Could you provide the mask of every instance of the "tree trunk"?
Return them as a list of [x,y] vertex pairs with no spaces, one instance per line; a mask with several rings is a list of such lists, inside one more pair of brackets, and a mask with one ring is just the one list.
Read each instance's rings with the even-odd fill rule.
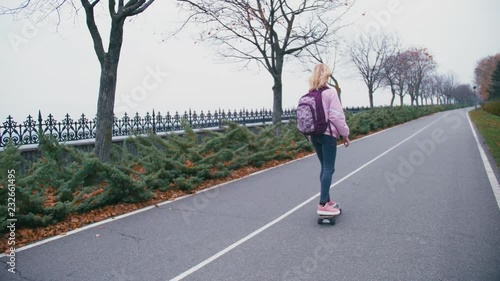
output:
[[[282,108],[282,73],[284,62],[284,58],[285,54],[279,51],[276,55],[275,66],[269,70],[272,76],[273,76],[274,84],[272,88],[273,92],[273,114],[272,118],[273,124],[281,124],[283,111]],[[277,135],[281,134],[280,133],[280,129],[278,127]],[[274,47],[280,51],[279,46]]]
[[[102,68],[101,72],[100,85],[97,109],[96,138],[96,145],[95,150],[96,156],[102,161],[107,163],[110,159],[110,152],[112,136],[112,130],[114,119],[114,115],[113,111],[114,107],[117,73],[116,69],[117,63],[116,63],[114,68],[112,65],[106,65]],[[112,64],[111,62],[104,64]]]
[[336,90],[338,94],[339,100],[342,104],[341,95],[341,89],[337,79],[332,75],[329,77],[333,80],[334,84],[333,85],[329,84],[332,86],[336,89]]
[[110,40],[108,52],[105,55],[104,60],[101,65],[101,73],[99,93],[97,109],[96,137],[95,148],[95,155],[103,162],[109,162],[110,160],[112,137],[112,131],[114,120],[114,108],[118,66],[121,48],[123,40],[123,31],[124,21],[123,19],[117,20],[113,19],[110,34]]
[[400,97],[400,105],[402,108],[403,104],[403,97],[404,99],[403,94],[399,95]]
[[391,88],[392,97],[391,99],[390,106],[393,107],[394,102],[396,94],[395,90]]
[[369,85],[371,86],[368,86],[369,96],[370,108],[374,108],[373,97],[373,86]]
[[281,123],[282,117],[282,80],[281,75],[274,77],[274,84],[272,88],[273,90],[273,114],[272,121],[273,119],[273,124],[276,124]]

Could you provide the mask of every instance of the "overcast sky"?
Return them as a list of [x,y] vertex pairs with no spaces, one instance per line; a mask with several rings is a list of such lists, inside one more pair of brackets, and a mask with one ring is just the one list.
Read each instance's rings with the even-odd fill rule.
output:
[[[192,110],[237,109],[272,108],[272,79],[265,69],[254,67],[243,71],[240,65],[221,63],[212,47],[202,42],[195,43],[196,33],[184,32],[177,37],[162,42],[168,32],[183,19],[173,0],[158,0],[145,12],[126,23],[124,41],[119,68],[115,111],[120,116],[124,111],[143,114],[154,109],[159,112]],[[14,21],[12,16],[0,16],[0,105],[1,123],[10,114],[20,123],[30,114],[35,116],[40,109],[45,117],[51,112],[58,121],[68,112],[74,120],[83,113],[94,117],[96,110],[100,70],[89,33],[85,24],[84,11],[75,16],[64,15],[57,30],[55,23],[57,19],[53,15],[33,29],[30,23],[38,14],[31,18]],[[461,83],[472,83],[474,67],[479,59],[500,52],[500,40],[498,36],[500,1],[496,0],[467,1],[463,0],[358,0],[344,20],[353,24],[341,31],[346,41],[362,32],[371,32],[380,27],[383,31],[398,34],[404,46],[426,47],[434,56],[440,73],[454,72]],[[335,71],[343,90],[343,106],[365,106],[369,104],[366,87],[360,78],[348,64],[340,63]],[[292,60],[285,65],[283,97],[283,108],[294,107],[298,99],[307,89],[308,74]],[[375,106],[390,103],[390,95],[386,89],[375,92]],[[107,15],[102,13],[99,19],[102,37],[107,38]],[[12,1],[0,0],[0,5],[9,5]]]

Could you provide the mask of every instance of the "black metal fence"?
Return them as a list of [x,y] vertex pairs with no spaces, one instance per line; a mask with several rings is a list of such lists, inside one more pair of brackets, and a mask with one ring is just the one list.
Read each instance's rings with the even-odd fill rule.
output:
[[[220,109],[211,114],[211,111],[198,113],[190,110],[180,114],[176,113],[172,115],[168,112],[165,116],[159,112],[157,113],[153,110],[151,115],[148,111],[142,118],[137,112],[134,117],[126,114],[121,118],[115,117],[112,134],[114,136],[125,136],[139,134],[169,132],[182,130],[182,121],[185,120],[193,129],[202,128],[222,127],[224,121],[229,121],[244,125],[256,123],[260,123],[265,124],[272,121],[272,111],[264,109],[259,110],[221,111]],[[21,123],[15,121],[11,114],[7,117],[6,122],[0,123],[0,147],[4,147],[10,140],[16,145],[39,144],[39,134],[50,135],[56,138],[59,142],[74,141],[95,138],[96,130],[96,117],[90,120],[83,114],[76,120],[72,119],[68,114],[60,121],[56,120],[52,114],[48,115],[47,119],[43,120],[40,110],[36,121],[30,114],[25,121]],[[295,109],[287,109],[283,111],[282,119],[286,120],[295,119]],[[364,109],[359,107],[346,110],[354,113]]]

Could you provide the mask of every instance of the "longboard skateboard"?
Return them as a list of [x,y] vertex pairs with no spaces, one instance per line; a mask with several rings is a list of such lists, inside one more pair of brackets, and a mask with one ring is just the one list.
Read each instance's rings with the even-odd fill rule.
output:
[[322,225],[325,221],[329,222],[330,225],[335,225],[335,218],[341,214],[342,214],[342,209],[339,208],[340,213],[337,215],[318,215],[318,221],[317,219],[318,224]]

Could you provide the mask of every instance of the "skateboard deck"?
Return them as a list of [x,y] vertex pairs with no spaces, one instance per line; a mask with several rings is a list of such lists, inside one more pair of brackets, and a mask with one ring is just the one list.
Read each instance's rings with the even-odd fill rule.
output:
[[335,225],[336,221],[335,222],[336,217],[343,213],[341,208],[340,210],[339,208],[340,212],[338,215],[318,215],[318,221],[317,219],[318,224],[322,225],[323,224],[326,222],[327,222],[331,225]]

